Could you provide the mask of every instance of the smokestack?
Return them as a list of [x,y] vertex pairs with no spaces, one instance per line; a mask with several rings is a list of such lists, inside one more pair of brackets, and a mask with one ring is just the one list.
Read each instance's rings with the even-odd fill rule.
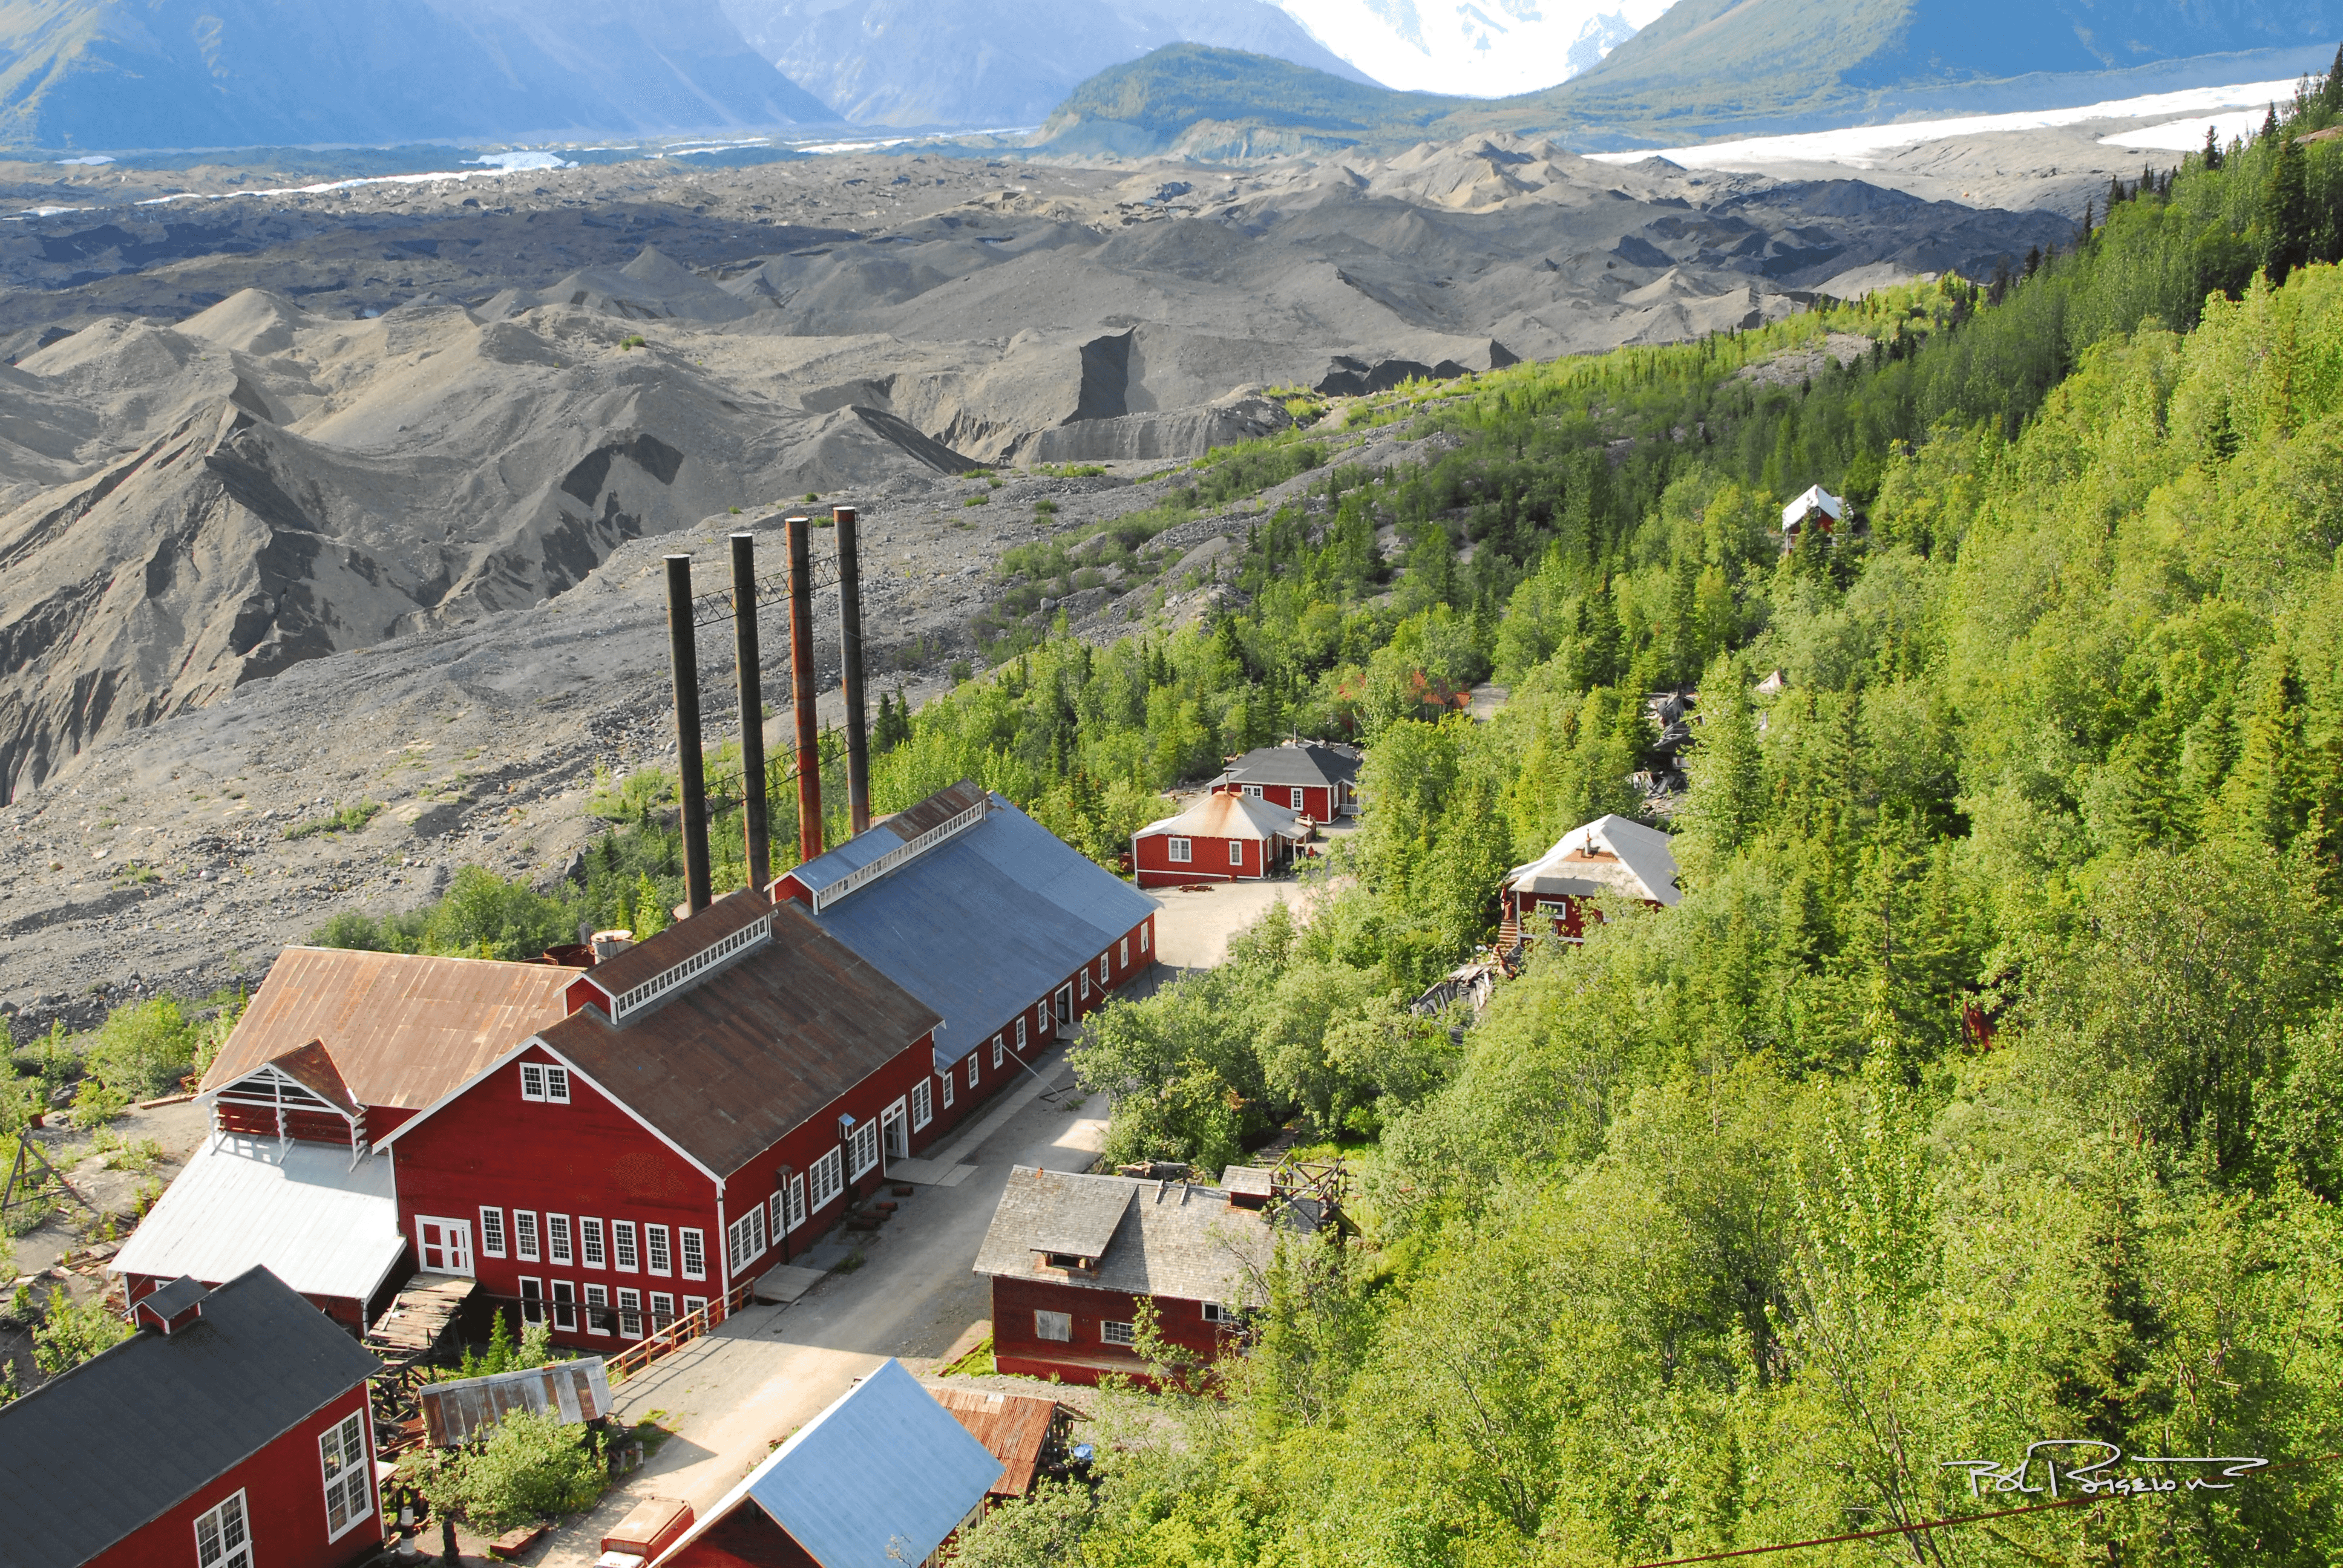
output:
[[768,803],[764,788],[765,758],[753,535],[743,532],[730,535],[739,697],[740,705],[745,857],[749,888],[762,892],[771,881]]
[[693,915],[707,908],[711,900],[693,600],[690,578],[690,558],[687,553],[666,556],[668,597],[679,761],[680,809],[688,910]]
[[806,860],[820,856],[824,849],[821,808],[813,639],[813,608],[810,565],[810,518],[803,514],[786,518],[789,555],[792,689],[797,749],[799,858]]
[[869,764],[859,578],[858,510],[849,506],[833,508],[840,567],[842,658],[842,692],[845,709],[848,781],[851,829],[857,835],[870,829]]

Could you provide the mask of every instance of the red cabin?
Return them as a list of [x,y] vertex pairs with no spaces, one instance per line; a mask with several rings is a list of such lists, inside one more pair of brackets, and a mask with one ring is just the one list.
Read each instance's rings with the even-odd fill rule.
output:
[[1548,931],[1568,942],[1582,942],[1587,925],[1601,921],[1598,900],[1619,897],[1656,908],[1673,907],[1681,900],[1670,839],[1666,833],[1614,815],[1607,815],[1567,833],[1541,858],[1509,872],[1502,887],[1505,915],[1527,937]]
[[1277,1224],[1315,1224],[1297,1205],[1265,1206],[1257,1195],[1183,1182],[1014,1168],[980,1251],[974,1271],[990,1277],[994,1355],[1000,1372],[1091,1384],[1103,1372],[1145,1377],[1145,1366],[1134,1344],[1138,1304],[1152,1302],[1162,1339],[1203,1363],[1218,1358],[1272,1260]]
[[1259,879],[1274,874],[1288,863],[1293,849],[1306,836],[1295,810],[1255,797],[1226,792],[1208,794],[1181,815],[1149,825],[1133,836],[1132,856],[1137,882],[1143,887],[1227,880]]
[[398,1217],[426,1271],[471,1276],[528,1322],[548,1322],[557,1343],[612,1351],[727,1293],[799,1251],[842,1211],[850,1190],[867,1193],[882,1179],[886,1150],[912,1153],[926,1139],[909,1125],[911,1094],[928,1080],[938,1015],[824,932],[799,909],[744,890],[570,980],[571,1015],[538,1030],[382,1141],[396,1161]]
[[817,924],[943,1018],[934,1035],[933,1082],[913,1090],[908,1132],[931,1139],[970,1118],[982,1103],[1024,1076],[1021,1065],[1151,965],[1154,901],[1056,838],[1002,798],[965,780],[890,819],[776,880],[773,897],[802,907]]
[[1281,745],[1259,748],[1231,759],[1225,771],[1208,785],[1210,792],[1239,794],[1289,808],[1319,823],[1331,822],[1340,816],[1355,815],[1358,808],[1357,774],[1363,758],[1355,748],[1315,741],[1290,741]]
[[372,1558],[382,1546],[367,1380],[381,1364],[267,1270],[256,1268],[211,1291],[186,1278],[149,1292],[134,1312],[139,1332],[0,1410],[0,1557],[12,1568],[147,1568],[161,1563],[208,1568],[335,1568]]

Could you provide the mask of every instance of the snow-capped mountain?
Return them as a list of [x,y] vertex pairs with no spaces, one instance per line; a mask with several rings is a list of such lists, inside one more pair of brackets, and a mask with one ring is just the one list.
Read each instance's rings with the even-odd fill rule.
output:
[[1549,88],[1594,65],[1613,49],[1667,10],[1672,0],[1275,0],[1317,38],[1378,82],[1403,89],[1494,96]]

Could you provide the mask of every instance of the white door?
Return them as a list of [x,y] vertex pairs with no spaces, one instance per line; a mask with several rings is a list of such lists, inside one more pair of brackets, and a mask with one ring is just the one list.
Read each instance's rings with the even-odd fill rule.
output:
[[886,1158],[890,1161],[909,1157],[906,1101],[900,1100],[884,1111],[881,1118],[881,1138]]
[[424,1216],[417,1217],[418,1249],[425,1271],[468,1276],[474,1273],[469,1247],[469,1225],[467,1221]]

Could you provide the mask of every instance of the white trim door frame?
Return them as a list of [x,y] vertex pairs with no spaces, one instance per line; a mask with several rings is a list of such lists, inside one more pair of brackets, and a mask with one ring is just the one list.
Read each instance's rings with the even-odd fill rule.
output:
[[883,1175],[891,1161],[910,1158],[908,1105],[908,1096],[900,1098],[880,1113],[880,1169]]
[[468,1277],[475,1276],[470,1238],[470,1224],[468,1221],[419,1214],[415,1218],[417,1254],[422,1271]]

